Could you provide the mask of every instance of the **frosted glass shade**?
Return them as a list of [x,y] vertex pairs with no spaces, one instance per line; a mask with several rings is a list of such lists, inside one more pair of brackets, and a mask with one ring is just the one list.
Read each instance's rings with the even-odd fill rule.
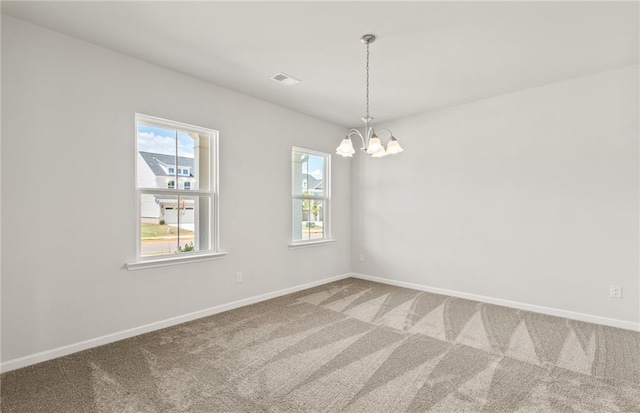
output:
[[379,138],[374,134],[369,141],[368,145],[366,150],[367,154],[373,154],[377,153],[382,147],[384,149],[381,143]]
[[403,149],[398,142],[393,136],[389,142],[388,142],[386,150],[387,154],[395,154],[399,153],[403,151]]
[[353,147],[351,139],[349,137],[345,137],[342,141],[341,143],[336,150],[336,154],[340,155],[344,157],[352,157],[355,152],[354,148]]
[[385,150],[384,146],[380,145],[380,146],[379,150],[372,154],[372,158],[373,157],[377,158],[386,156],[388,154]]

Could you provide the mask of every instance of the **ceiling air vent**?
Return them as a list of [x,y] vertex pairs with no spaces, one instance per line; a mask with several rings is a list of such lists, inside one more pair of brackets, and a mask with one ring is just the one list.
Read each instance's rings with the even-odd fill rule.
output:
[[278,73],[270,78],[282,84],[289,86],[294,85],[300,83],[300,80],[298,80],[286,74],[282,73]]

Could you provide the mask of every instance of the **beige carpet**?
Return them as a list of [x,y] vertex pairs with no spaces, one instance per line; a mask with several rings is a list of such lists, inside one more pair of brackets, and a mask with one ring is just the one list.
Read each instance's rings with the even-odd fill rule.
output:
[[1,407],[3,413],[28,412],[390,412],[640,412],[640,334],[633,332],[353,279],[347,279],[308,290],[14,371],[1,376]]

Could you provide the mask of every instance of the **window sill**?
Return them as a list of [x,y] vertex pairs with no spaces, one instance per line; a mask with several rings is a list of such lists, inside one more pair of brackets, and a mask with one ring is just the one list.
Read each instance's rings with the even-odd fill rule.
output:
[[158,259],[142,260],[124,264],[129,271],[174,265],[188,263],[204,261],[224,258],[229,252],[216,252],[214,253],[207,253],[201,254]]
[[298,242],[289,244],[289,249],[294,249],[311,247],[331,244],[336,242],[338,240],[334,239],[328,239],[324,240],[315,241],[303,242]]

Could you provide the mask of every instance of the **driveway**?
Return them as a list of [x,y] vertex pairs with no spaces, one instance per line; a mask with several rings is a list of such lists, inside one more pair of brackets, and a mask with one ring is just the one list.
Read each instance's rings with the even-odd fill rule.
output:
[[[195,228],[195,224],[193,223],[183,223],[179,225],[180,230],[181,229],[191,231],[193,232]],[[167,224],[170,226],[175,228],[179,228],[177,224]]]

